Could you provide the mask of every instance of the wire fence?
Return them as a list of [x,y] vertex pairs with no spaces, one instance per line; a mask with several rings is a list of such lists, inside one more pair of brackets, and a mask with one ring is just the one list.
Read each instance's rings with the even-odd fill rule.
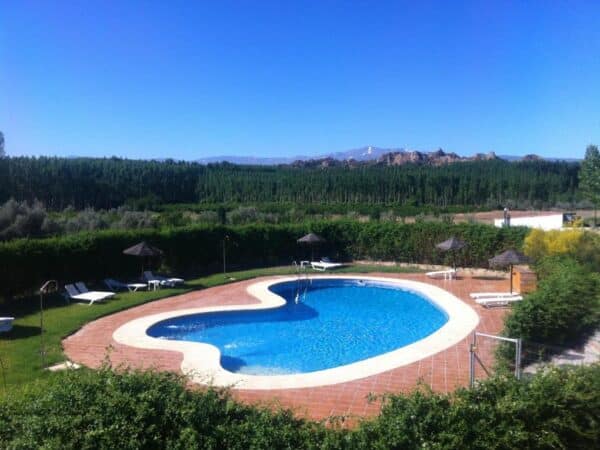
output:
[[600,330],[584,344],[576,348],[570,348],[508,338],[501,336],[495,336],[477,332],[473,334],[470,350],[470,380],[472,384],[478,380],[491,376],[501,368],[513,373],[519,378],[524,374],[532,374],[547,366],[573,366],[590,364],[600,360]]

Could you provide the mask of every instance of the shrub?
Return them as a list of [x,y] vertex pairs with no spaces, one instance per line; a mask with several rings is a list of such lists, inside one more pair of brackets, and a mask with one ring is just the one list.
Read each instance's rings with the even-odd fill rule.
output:
[[47,230],[54,227],[47,215],[45,210],[39,202],[35,202],[31,205],[25,201],[19,202],[12,199],[0,206],[0,241],[24,237],[39,237],[45,235]]
[[66,220],[63,226],[64,230],[69,233],[74,233],[84,231],[94,231],[108,228],[109,224],[105,216],[102,212],[93,210],[92,208],[88,208],[79,212],[72,217]]
[[460,389],[449,395],[441,395],[425,390],[406,396],[391,396],[377,419],[361,426],[354,437],[355,447],[384,449],[391,448],[415,449],[420,448],[445,449],[452,448],[489,449],[538,448],[554,449],[597,448],[600,441],[600,425],[597,413],[600,409],[600,365],[589,368],[551,370],[536,375],[529,380],[518,381],[512,377],[497,377],[484,381],[473,389]]
[[565,230],[564,231],[558,230],[544,231],[540,229],[532,229],[524,240],[524,253],[535,261],[537,261],[547,256],[554,256],[565,255],[576,256],[581,245],[584,234],[582,230],[577,229]]
[[119,219],[111,225],[115,228],[128,229],[147,229],[156,227],[157,221],[154,215],[148,211],[129,211],[119,208],[118,213]]
[[589,272],[580,264],[570,258],[547,258],[538,265],[539,286],[536,291],[527,295],[523,301],[516,303],[505,321],[505,336],[519,337],[526,341],[547,345],[566,346],[582,342],[590,332],[600,325],[600,280],[597,274]]
[[53,377],[47,382],[14,393],[0,402],[0,448],[39,448],[73,449],[200,448],[212,449],[231,448],[301,448],[321,439],[325,432],[324,426],[294,418],[290,411],[271,412],[265,409],[247,406],[233,401],[227,391],[216,389],[207,389],[200,392],[187,390],[183,378],[167,373],[141,372],[126,372],[118,374],[107,369],[96,372],[86,370],[69,372]]
[[291,411],[244,405],[233,400],[228,391],[212,388],[188,390],[182,377],[166,373],[127,371],[114,372],[106,368],[97,371],[81,370],[51,375],[46,380],[12,391],[0,399],[0,447],[16,449],[43,448],[78,449],[152,448],[255,449],[377,449],[458,448],[481,449],[538,448],[598,448],[600,441],[600,364],[590,367],[548,370],[522,382],[510,377],[497,377],[483,381],[472,389],[460,389],[451,394],[436,394],[424,388],[410,394],[388,396],[379,417],[362,422],[356,430],[323,427],[321,423],[295,418]]

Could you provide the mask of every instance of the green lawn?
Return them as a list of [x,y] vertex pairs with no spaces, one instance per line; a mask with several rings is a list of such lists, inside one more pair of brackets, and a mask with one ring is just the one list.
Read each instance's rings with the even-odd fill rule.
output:
[[[185,287],[174,289],[164,289],[157,291],[130,293],[120,293],[114,298],[103,304],[90,305],[77,303],[67,303],[61,296],[55,295],[44,300],[44,339],[47,366],[66,360],[61,345],[62,339],[80,328],[86,323],[106,315],[148,302],[194,290],[203,289],[232,282],[221,273],[188,281]],[[4,312],[15,317],[13,330],[9,333],[0,335],[0,354],[3,376],[2,383],[10,386],[25,383],[44,376],[46,372],[42,370],[39,298],[32,298],[11,304],[11,310]],[[337,270],[332,273],[405,272],[418,272],[417,268],[406,268],[369,265],[354,265]],[[228,274],[237,281],[268,275],[290,274],[295,272],[288,266],[235,272]]]

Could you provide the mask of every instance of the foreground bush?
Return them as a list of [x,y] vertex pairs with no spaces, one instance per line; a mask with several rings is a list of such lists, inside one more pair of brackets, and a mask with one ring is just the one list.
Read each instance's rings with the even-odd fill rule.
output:
[[537,270],[540,280],[536,291],[526,296],[524,300],[515,304],[510,314],[505,321],[505,335],[513,337],[521,337],[525,343],[530,342],[540,344],[566,347],[581,342],[600,325],[600,280],[597,274],[590,272],[582,265],[570,258],[548,258],[539,264]]
[[521,382],[511,377],[487,380],[473,389],[461,389],[450,395],[438,395],[427,392],[417,392],[407,396],[391,396],[378,419],[365,424],[356,432],[355,447],[383,449],[391,448],[472,449],[585,449],[597,448],[600,443],[600,365],[589,368],[565,369],[553,369]]
[[42,448],[58,449],[115,448],[292,449],[316,448],[327,449],[451,448],[470,449],[546,448],[597,448],[600,443],[600,365],[569,370],[551,370],[522,382],[509,378],[497,378],[483,382],[473,390],[461,389],[450,395],[434,394],[424,389],[407,396],[388,396],[380,417],[365,422],[353,430],[326,428],[319,423],[294,418],[289,410],[274,411],[238,404],[224,391],[211,389],[200,391],[187,390],[182,379],[173,375],[145,372],[114,373],[107,369],[96,372],[86,370],[56,375],[48,381],[11,393],[0,401],[0,447],[17,449]]
[[196,392],[186,389],[183,379],[171,374],[147,372],[131,372],[117,375],[106,368],[97,372],[87,370],[62,374],[53,378],[47,383],[39,383],[32,387],[9,396],[0,403],[0,448],[28,449],[41,447],[56,449],[157,449],[170,448],[193,449],[301,448],[327,442],[324,426],[294,418],[290,411],[273,412],[236,403],[225,391],[212,389]]

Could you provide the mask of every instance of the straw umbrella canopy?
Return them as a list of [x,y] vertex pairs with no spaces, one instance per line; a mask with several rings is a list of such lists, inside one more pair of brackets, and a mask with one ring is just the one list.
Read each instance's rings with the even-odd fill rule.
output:
[[302,237],[297,240],[297,243],[305,245],[309,245],[311,248],[311,260],[314,260],[314,247],[319,244],[325,242],[325,239],[320,236],[312,232]]
[[519,264],[523,264],[529,262],[529,260],[526,256],[519,252],[513,249],[510,249],[488,260],[490,267],[510,267],[510,294],[513,290],[512,273],[513,265]]
[[456,269],[455,256],[456,256],[454,252],[463,248],[467,245],[465,242],[453,236],[448,239],[436,245],[436,248],[440,250],[445,252],[449,251],[453,251],[453,268]]
[[163,255],[163,251],[155,247],[150,245],[144,241],[143,241],[135,245],[124,250],[123,249],[123,254],[134,256],[138,257],[142,259],[142,274],[144,271],[144,262],[146,258],[158,257]]

